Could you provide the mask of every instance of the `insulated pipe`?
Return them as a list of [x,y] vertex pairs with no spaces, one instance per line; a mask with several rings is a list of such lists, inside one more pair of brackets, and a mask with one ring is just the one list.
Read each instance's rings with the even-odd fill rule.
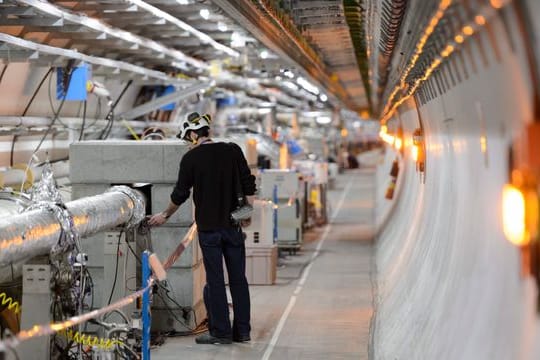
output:
[[[0,172],[0,186],[7,187],[14,187],[17,191],[19,187],[20,189],[22,183],[28,180],[28,178],[26,175],[26,169],[23,168],[19,169],[15,169],[13,168],[5,171]],[[52,169],[55,178],[60,178],[69,176],[69,163],[66,161],[59,161],[51,164]],[[28,168],[32,173],[33,179],[37,179],[41,178],[41,174],[44,166],[35,166]]]
[[[67,202],[66,207],[73,218],[74,230],[81,236],[86,236],[124,224],[134,225],[143,220],[145,213],[145,201],[143,195],[139,192],[124,186],[116,186],[103,194]],[[0,219],[0,266],[5,266],[15,262],[35,256],[49,253],[58,242],[63,230],[58,220],[53,212],[43,208]]]

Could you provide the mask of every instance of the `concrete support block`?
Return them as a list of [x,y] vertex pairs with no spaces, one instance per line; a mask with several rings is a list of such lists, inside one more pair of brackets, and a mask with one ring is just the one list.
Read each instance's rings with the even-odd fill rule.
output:
[[70,178],[73,183],[128,183],[139,182],[162,183],[173,183],[177,180],[180,159],[189,149],[187,145],[177,141],[85,141],[72,144],[70,148]]
[[80,198],[98,195],[102,194],[110,188],[110,184],[72,184],[72,192],[71,196],[72,200],[80,199]]
[[[168,332],[173,331],[184,332],[194,328],[201,324],[207,317],[206,309],[203,300],[190,307],[192,308],[186,313],[183,310],[176,307],[166,308],[152,308],[152,331],[157,331]],[[183,318],[185,314],[187,318]]]
[[170,308],[178,308],[178,305],[185,307],[192,307],[203,300],[203,287],[205,283],[205,273],[203,264],[201,262],[190,268],[170,268],[167,273],[167,279],[163,283],[164,287],[169,290],[168,294],[174,301],[172,301],[165,295],[166,291],[162,289],[160,290],[161,296],[155,296],[153,302],[153,308],[164,310],[167,306]]
[[[174,188],[174,184],[154,184],[152,187],[152,197],[151,201],[152,205],[152,213],[155,214],[166,209],[170,201],[170,195]],[[190,197],[187,201],[182,204],[175,214],[172,215],[167,222],[168,225],[177,225],[185,227],[189,227],[194,221],[192,201]]]
[[[162,226],[151,229],[152,247],[154,253],[156,253],[161,262],[165,262],[167,258],[176,248],[190,229],[187,227],[176,227]],[[197,240],[193,240],[190,244],[184,251],[180,257],[172,266],[172,268],[190,268],[199,263],[202,259],[202,254]]]

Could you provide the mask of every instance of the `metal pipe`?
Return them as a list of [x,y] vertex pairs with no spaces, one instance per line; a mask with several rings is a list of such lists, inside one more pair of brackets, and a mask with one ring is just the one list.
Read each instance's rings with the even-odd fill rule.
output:
[[[0,172],[0,186],[7,187],[13,187],[16,189],[20,188],[22,183],[29,180],[26,174],[29,169],[32,173],[32,178],[37,179],[41,178],[41,174],[43,170],[43,166],[34,166],[27,169],[17,169],[11,168],[11,169]],[[55,178],[61,178],[69,176],[69,163],[66,161],[59,161],[61,162],[56,162],[51,165]]]
[[[145,203],[144,196],[139,192],[124,186],[118,186],[112,188],[106,193],[73,201],[67,203],[66,207],[73,218],[74,229],[81,236],[86,236],[124,224],[133,225],[143,220],[145,213]],[[62,233],[62,227],[53,213],[45,209],[37,209],[13,216],[0,219],[0,267],[5,265],[35,256],[49,253],[52,247],[56,245]]]

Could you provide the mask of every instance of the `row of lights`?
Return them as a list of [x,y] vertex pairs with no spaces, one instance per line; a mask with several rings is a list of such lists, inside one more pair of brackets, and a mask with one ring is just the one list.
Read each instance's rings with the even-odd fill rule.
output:
[[[216,41],[211,37],[172,15],[150,4],[143,0],[128,0],[129,3],[147,11],[160,18],[170,23],[175,25],[181,29],[190,33],[206,44],[209,44],[217,50],[221,51],[232,57],[238,57],[240,54],[236,51]],[[208,20],[210,16],[210,11],[207,9],[201,9],[199,13],[202,18]],[[189,1],[185,0],[177,0],[178,4],[185,5],[189,4]]]
[[[410,98],[415,92],[421,82],[426,81],[437,68],[442,64],[443,60],[452,54],[460,44],[486,24],[486,16],[479,14],[475,16],[474,21],[464,26],[448,45],[442,50],[438,58],[433,61],[425,72],[423,76],[416,80],[406,95],[401,98],[390,108],[393,100],[399,90],[406,90],[407,86],[405,80],[409,73],[415,66],[422,52],[427,41],[444,14],[446,10],[451,4],[452,0],[443,0],[439,5],[439,9],[433,17],[416,47],[416,51],[404,72],[400,83],[395,87],[383,112],[384,116],[381,121],[384,123],[394,114],[398,107]],[[483,9],[482,13],[486,14],[489,16],[493,14],[494,9],[497,10],[503,7],[509,0],[490,0],[490,6]]]

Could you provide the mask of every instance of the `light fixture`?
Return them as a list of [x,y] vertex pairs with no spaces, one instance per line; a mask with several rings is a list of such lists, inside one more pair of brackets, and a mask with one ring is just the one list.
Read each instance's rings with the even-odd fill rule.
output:
[[474,34],[474,29],[470,26],[468,25],[464,27],[463,28],[462,30],[465,35],[469,36],[473,34]]
[[396,137],[394,141],[394,145],[396,149],[396,150],[400,151],[402,148],[403,140],[398,137]]
[[502,0],[490,0],[490,4],[493,8],[498,9],[502,8],[503,4],[504,4]]
[[319,95],[320,92],[318,88],[302,77],[298,77],[296,81],[298,85],[299,85],[306,90],[316,95]]
[[341,137],[346,138],[348,136],[348,132],[347,128],[342,128],[340,134],[341,132]]
[[362,110],[360,114],[361,118],[366,120],[369,119],[370,115],[369,111],[367,110]]
[[189,4],[189,0],[176,0],[177,3],[181,5],[187,5]]
[[475,17],[475,21],[477,24],[482,26],[486,24],[486,20],[484,16],[480,15],[478,15]]
[[235,31],[231,35],[231,47],[238,48],[240,48],[245,47],[246,41],[246,39],[239,33]]
[[259,55],[259,57],[263,59],[267,59],[269,56],[269,54],[267,50],[262,50]]
[[421,172],[425,172],[425,143],[423,131],[421,128],[417,128],[413,133],[413,146],[411,150],[412,157],[416,164],[416,169]]
[[217,27],[219,31],[224,32],[226,32],[228,29],[227,23],[226,25],[225,23],[220,21],[220,22],[217,23]]
[[327,95],[323,94],[321,94],[320,97],[319,97],[322,102],[326,102],[328,99]]
[[206,20],[208,20],[210,16],[210,11],[207,9],[201,9],[199,13],[202,18]]
[[283,81],[283,85],[290,89],[294,91],[298,91],[299,89],[297,85],[289,81],[285,81],[284,83]]
[[320,116],[316,118],[316,122],[321,125],[326,125],[331,123],[332,121],[331,117],[329,116]]
[[291,70],[286,70],[283,74],[287,77],[291,79],[293,79],[295,77],[293,72],[289,71]]
[[526,232],[525,219],[525,199],[523,193],[516,187],[510,184],[506,184],[503,188],[503,230],[506,237],[512,244],[519,246],[523,246],[528,244],[530,239]]

